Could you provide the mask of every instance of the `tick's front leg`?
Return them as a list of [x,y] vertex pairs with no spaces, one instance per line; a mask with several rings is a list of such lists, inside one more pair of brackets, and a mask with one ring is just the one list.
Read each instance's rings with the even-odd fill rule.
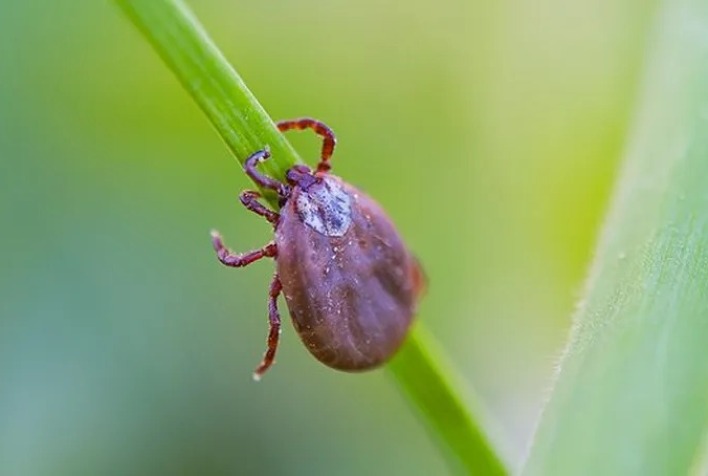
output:
[[244,163],[244,171],[255,183],[264,188],[267,188],[273,190],[281,197],[287,195],[289,188],[286,184],[260,173],[257,169],[257,165],[268,159],[270,157],[270,153],[268,149],[264,149],[255,152],[248,157]]
[[218,232],[212,230],[211,234],[212,238],[212,242],[218,258],[220,262],[227,266],[234,267],[241,267],[246,266],[256,261],[265,257],[273,257],[277,255],[277,248],[276,244],[272,242],[260,249],[241,254],[234,254],[229,249],[224,246],[221,236]]
[[281,325],[279,313],[277,306],[277,299],[282,290],[282,286],[277,272],[274,276],[270,286],[268,306],[269,318],[269,332],[267,342],[267,349],[262,361],[255,371],[253,375],[254,380],[260,380],[261,376],[267,371],[274,362],[275,355],[278,347]]
[[301,118],[297,119],[278,121],[277,126],[281,132],[292,130],[301,130],[310,129],[323,138],[323,143],[321,153],[321,158],[317,168],[317,172],[326,173],[331,169],[330,160],[336,144],[336,138],[334,132],[325,124],[315,119],[309,118]]

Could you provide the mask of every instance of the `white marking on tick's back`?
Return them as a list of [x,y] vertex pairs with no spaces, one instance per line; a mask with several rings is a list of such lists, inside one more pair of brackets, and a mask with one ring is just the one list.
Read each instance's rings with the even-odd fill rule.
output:
[[311,228],[325,236],[343,236],[350,227],[352,219],[351,214],[351,198],[336,180],[326,177],[322,181],[313,185],[307,190],[302,190],[297,196],[296,209],[301,220]]

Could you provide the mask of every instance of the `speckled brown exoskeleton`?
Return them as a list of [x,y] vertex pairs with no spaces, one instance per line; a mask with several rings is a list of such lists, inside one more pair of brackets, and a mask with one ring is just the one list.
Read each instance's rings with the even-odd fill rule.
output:
[[304,165],[297,165],[288,170],[285,184],[257,171],[257,165],[271,156],[267,148],[253,153],[244,164],[245,173],[261,187],[276,191],[281,208],[277,213],[259,202],[260,193],[248,190],[241,193],[240,200],[246,208],[263,217],[273,225],[276,238],[261,249],[242,254],[234,254],[225,247],[219,234],[212,231],[212,241],[219,260],[227,266],[241,267],[265,257],[276,258],[276,271],[269,289],[268,313],[270,326],[265,356],[253,375],[257,380],[273,364],[278,344],[281,324],[277,304],[279,293],[283,294],[296,329],[307,349],[321,362],[338,370],[359,371],[375,368],[388,360],[401,345],[411,324],[424,283],[423,274],[416,259],[408,250],[390,219],[376,202],[356,188],[330,173],[330,161],[336,141],[331,129],[315,119],[303,118],[277,123],[279,131],[311,129],[323,138],[321,158],[315,171]]

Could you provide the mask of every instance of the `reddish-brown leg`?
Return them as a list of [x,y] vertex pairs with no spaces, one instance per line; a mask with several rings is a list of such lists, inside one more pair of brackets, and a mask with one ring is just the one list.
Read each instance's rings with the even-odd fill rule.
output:
[[212,230],[211,234],[212,238],[212,242],[218,258],[220,262],[227,266],[234,267],[241,267],[246,266],[256,261],[265,257],[273,257],[277,255],[277,248],[276,244],[272,242],[260,249],[241,254],[234,254],[229,249],[224,246],[221,236],[218,232]]
[[323,143],[321,153],[321,159],[317,167],[317,172],[327,172],[332,168],[329,162],[336,144],[336,138],[334,132],[325,124],[317,120],[310,118],[301,118],[297,119],[280,121],[276,124],[281,133],[292,129],[299,130],[311,129],[323,138]]
[[253,378],[258,381],[266,371],[270,368],[274,361],[278,345],[281,328],[281,323],[279,313],[277,306],[277,299],[282,289],[282,286],[277,272],[274,276],[270,286],[268,303],[269,331],[267,342],[267,349],[261,362],[254,372]]
[[241,192],[239,197],[242,204],[249,210],[265,218],[269,222],[275,225],[279,218],[279,214],[267,208],[257,200],[262,197],[259,192],[248,190]]
[[285,197],[288,192],[288,186],[272,178],[262,174],[256,169],[256,166],[270,157],[270,152],[266,149],[255,152],[247,158],[244,164],[244,169],[247,175],[257,184],[264,188],[272,189],[281,197]]

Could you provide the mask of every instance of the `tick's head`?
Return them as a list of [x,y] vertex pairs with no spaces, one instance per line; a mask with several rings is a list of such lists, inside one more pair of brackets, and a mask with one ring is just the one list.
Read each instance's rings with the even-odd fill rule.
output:
[[304,190],[307,190],[310,186],[318,181],[318,179],[309,167],[305,165],[295,165],[286,172],[286,180],[289,185],[293,187],[299,187]]

